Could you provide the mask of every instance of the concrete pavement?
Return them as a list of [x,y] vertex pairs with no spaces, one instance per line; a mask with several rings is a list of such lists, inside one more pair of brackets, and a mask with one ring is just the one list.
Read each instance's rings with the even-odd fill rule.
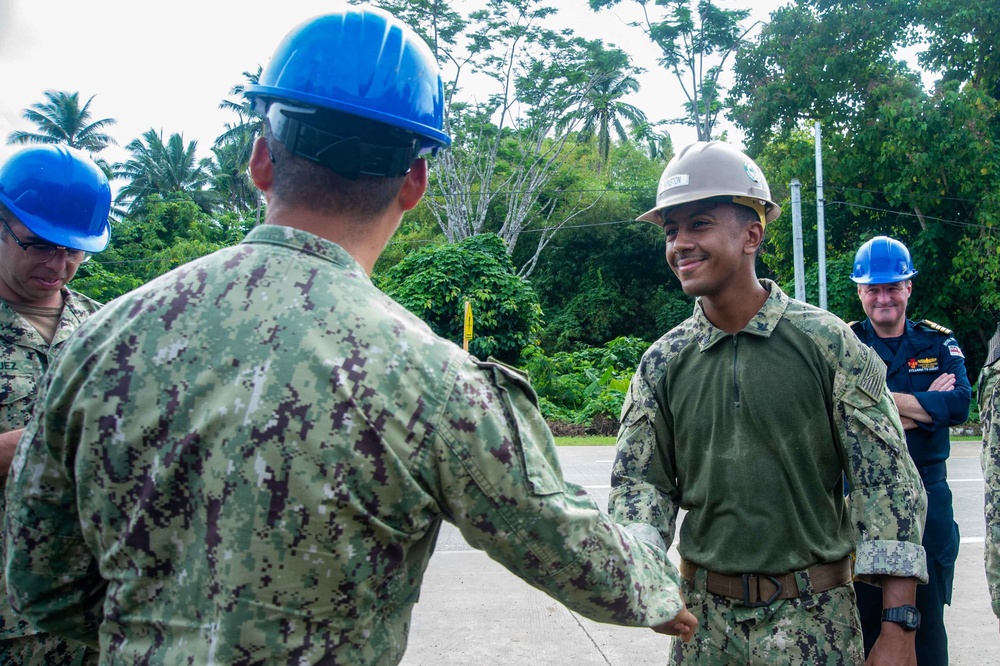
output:
[[[449,665],[504,666],[536,665],[549,666],[587,665],[626,666],[665,663],[671,639],[646,629],[626,628],[592,622],[576,614],[506,571],[481,552],[470,549],[456,529],[446,524],[426,574],[421,597],[415,609],[404,666],[445,666]],[[956,666],[1000,665],[1000,630],[990,608],[983,566],[983,492],[978,443],[956,443],[949,464],[949,477],[955,498],[956,517],[963,539],[957,566],[952,605],[945,610],[950,640],[951,665]],[[585,486],[594,496],[599,506],[606,507],[614,447],[562,447],[559,455],[567,479]],[[670,558],[677,562],[676,549],[671,549]]]

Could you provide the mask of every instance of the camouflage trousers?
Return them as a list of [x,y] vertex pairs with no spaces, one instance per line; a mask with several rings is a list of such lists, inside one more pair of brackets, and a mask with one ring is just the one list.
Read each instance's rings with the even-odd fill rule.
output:
[[38,634],[29,636],[0,640],[0,665],[35,666],[96,666],[99,662],[99,652],[88,648],[81,643],[71,642],[51,634]]
[[806,573],[796,574],[800,598],[776,601],[767,607],[749,608],[737,600],[709,593],[705,588],[706,570],[699,568],[694,581],[682,580],[682,588],[689,609],[699,620],[698,629],[689,643],[674,639],[669,664],[694,664],[700,666],[744,665],[769,666],[777,664],[821,666],[864,665],[864,652],[859,617],[853,586],[849,583],[821,593],[813,592]]

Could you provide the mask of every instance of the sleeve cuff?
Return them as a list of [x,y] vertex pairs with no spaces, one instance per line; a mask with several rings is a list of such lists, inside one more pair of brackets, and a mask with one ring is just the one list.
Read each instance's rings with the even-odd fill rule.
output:
[[863,582],[878,584],[879,579],[884,576],[917,578],[922,585],[928,582],[928,574],[925,549],[921,546],[910,542],[878,540],[879,541],[864,541],[858,544],[856,551],[855,578]]
[[658,550],[666,552],[668,548],[658,530],[651,525],[644,523],[632,523],[624,526],[624,529],[637,539]]

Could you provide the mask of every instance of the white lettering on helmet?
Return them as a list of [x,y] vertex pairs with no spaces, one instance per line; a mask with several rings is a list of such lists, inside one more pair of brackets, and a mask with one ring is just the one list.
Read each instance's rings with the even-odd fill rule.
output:
[[661,178],[659,185],[659,192],[661,193],[667,190],[682,186],[685,186],[689,184],[689,174],[678,174],[667,176],[665,173]]

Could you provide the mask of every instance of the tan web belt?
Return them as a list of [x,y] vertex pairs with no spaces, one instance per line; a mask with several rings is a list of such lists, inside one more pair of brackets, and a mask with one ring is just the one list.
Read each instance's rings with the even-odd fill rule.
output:
[[[729,575],[707,571],[706,587],[709,593],[740,600],[743,605],[750,607],[761,607],[768,606],[776,600],[798,598],[800,593],[794,572],[776,575],[756,574]],[[814,565],[806,570],[814,593],[821,593],[852,581],[851,561],[849,556],[836,562]],[[694,582],[698,566],[686,560],[681,560],[680,575],[690,583]]]

